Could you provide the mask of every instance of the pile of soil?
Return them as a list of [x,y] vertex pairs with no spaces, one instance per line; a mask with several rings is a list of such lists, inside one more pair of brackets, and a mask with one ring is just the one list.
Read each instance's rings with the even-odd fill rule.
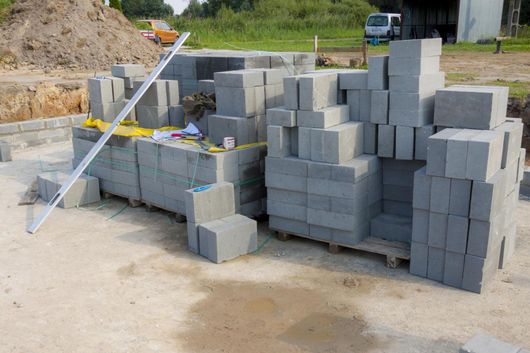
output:
[[7,69],[30,67],[49,69],[61,68],[107,70],[115,63],[140,63],[150,66],[156,64],[161,48],[154,43],[142,37],[138,30],[130,23],[122,13],[102,4],[101,0],[17,0],[13,6],[9,16],[0,27],[0,66]]

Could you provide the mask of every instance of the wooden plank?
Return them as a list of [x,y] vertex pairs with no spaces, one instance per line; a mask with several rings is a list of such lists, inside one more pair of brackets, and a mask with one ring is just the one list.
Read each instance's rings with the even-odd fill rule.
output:
[[26,205],[34,205],[38,198],[38,191],[37,180],[35,179],[28,188],[18,204],[19,206]]

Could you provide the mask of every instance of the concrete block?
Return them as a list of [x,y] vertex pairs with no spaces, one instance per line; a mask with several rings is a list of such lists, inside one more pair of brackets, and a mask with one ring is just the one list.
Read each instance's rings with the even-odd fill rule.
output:
[[0,162],[7,162],[12,161],[11,148],[10,144],[6,143],[8,142],[2,141],[0,139]]
[[272,157],[288,157],[291,153],[291,137],[290,128],[285,127],[281,126],[270,125],[267,127],[268,145],[268,155]]
[[472,182],[467,180],[451,179],[450,195],[449,202],[449,214],[456,216],[468,217],[469,213],[471,198]]
[[284,104],[287,109],[298,110],[299,108],[299,76],[288,76],[290,77],[285,77],[283,81],[284,85]]
[[2,123],[4,124],[0,124],[0,135],[7,135],[16,134],[20,132],[20,130],[19,123]]
[[264,68],[260,68],[258,69],[251,69],[251,71],[254,70],[262,73],[263,75],[263,79],[264,85],[270,85],[283,84],[283,79],[285,76],[285,71],[278,69],[273,68],[269,69]]
[[306,206],[295,205],[293,204],[289,204],[268,199],[267,202],[267,213],[274,216],[281,217],[293,220],[308,222],[308,210]]
[[520,348],[504,342],[497,339],[491,336],[481,333],[477,334],[470,340],[460,349],[460,353],[523,353]]
[[450,251],[446,251],[445,254],[444,268],[443,283],[450,286],[457,288],[461,288],[462,284],[464,268],[465,256],[467,255],[460,253],[455,253]]
[[447,140],[452,136],[461,131],[457,129],[445,129],[432,136],[428,138],[427,157],[427,173],[428,175],[444,177],[445,175],[446,158],[447,150]]
[[200,80],[199,79],[197,88],[199,92],[201,92],[207,94],[215,93],[215,81],[213,80]]
[[433,120],[433,109],[423,109],[417,110],[411,109],[401,110],[393,109],[390,105],[389,116],[389,124],[398,126],[419,127],[426,125],[432,124]]
[[446,249],[446,241],[448,221],[448,215],[434,212],[430,212],[429,221],[429,234],[428,243],[429,247],[433,247],[441,249]]
[[469,226],[469,219],[465,217],[450,215],[448,217],[447,233],[446,244],[446,250],[455,253],[464,254],[466,253],[468,236]]
[[422,160],[427,161],[427,154],[428,138],[435,133],[434,126],[432,125],[426,125],[415,129],[415,148],[414,159],[418,160]]
[[208,130],[210,142],[211,142],[217,145],[222,144],[225,137],[234,137],[236,141],[236,145],[238,146],[257,142],[257,132],[256,117],[250,118],[217,115],[210,115],[208,118]]
[[336,73],[313,73],[311,74],[306,74],[299,76],[299,100],[300,110],[315,111],[337,104],[338,88],[337,80],[338,80]]
[[368,76],[367,89],[372,90],[388,90],[388,65],[389,57],[385,55],[386,56],[370,56],[368,59],[368,65],[369,69],[368,72]]
[[505,184],[505,170],[500,170],[491,178],[485,182],[477,181],[473,182],[470,210],[470,218],[483,221],[490,221],[495,215],[499,213],[504,198]]
[[445,88],[436,91],[434,125],[464,128],[489,130],[498,126],[505,120],[507,107],[508,87],[488,86],[452,86]]
[[174,80],[166,80],[166,87],[167,101],[167,105],[172,106],[178,105],[180,102],[179,88],[179,84],[178,81]]
[[370,122],[371,116],[371,95],[372,95],[370,90],[360,90],[360,121],[369,122]]
[[111,65],[111,72],[113,76],[122,78],[129,77],[145,76],[147,74],[146,73],[144,65],[138,64],[119,64],[115,65]]
[[269,228],[275,230],[293,234],[300,235],[304,235],[308,236],[310,225],[306,222],[291,220],[282,217],[270,216],[269,219]]
[[[364,194],[368,193],[368,188],[369,184],[367,180],[359,183],[353,184],[350,182],[343,182],[330,180],[311,178],[306,179],[307,185],[307,192],[311,194],[325,196],[354,199]],[[303,184],[297,191],[302,191]]]
[[497,251],[495,256],[487,259],[468,254],[465,256],[463,280],[462,283],[462,289],[480,294],[491,280],[496,273],[498,262],[499,252]]
[[374,176],[380,173],[380,162],[376,156],[362,155],[358,157],[341,164],[333,164],[313,162],[307,162],[308,168],[308,174],[309,178],[329,180],[342,182],[358,184],[366,180],[371,176]]
[[297,119],[296,124],[300,127],[313,128],[326,129],[346,122],[350,120],[350,115],[349,106],[345,105],[336,105],[327,107],[317,111],[305,111],[301,110],[297,112]]
[[444,281],[443,280],[445,267],[445,250],[439,248],[428,246],[428,259],[427,278],[440,282]]
[[269,172],[287,175],[290,175],[302,177],[308,177],[308,164],[304,161],[297,158],[290,157],[286,158],[273,158],[270,154],[265,158],[266,166],[266,171]]
[[308,192],[308,181],[307,177],[303,177],[272,172],[267,171],[265,174],[265,184],[267,188],[275,188],[282,189],[299,192]]
[[136,109],[136,114],[138,122],[140,127],[147,128],[156,129],[161,127],[170,125],[169,118],[169,110],[167,106],[150,106],[137,104]]
[[[309,208],[307,210],[307,222],[314,225],[345,231],[352,232],[358,228],[361,229],[369,223],[367,209],[356,214],[351,215],[334,212],[330,212],[322,210],[317,210]],[[356,237],[350,240],[349,244],[354,244],[359,242],[368,236],[368,229],[366,229],[366,233],[358,232]]]
[[497,131],[481,131],[480,133],[469,139],[468,146],[467,162],[466,175],[467,179],[483,181],[487,180],[495,174],[501,167],[502,157],[503,151],[504,133]]
[[471,219],[470,221],[469,228],[467,250],[467,254],[485,258],[491,256],[495,250],[499,250],[502,242],[502,236],[500,233],[500,217],[496,217],[490,222],[479,221]]
[[100,119],[106,122],[113,122],[115,118],[116,118],[126,105],[125,101],[119,101],[121,102],[107,103],[99,103],[95,102],[91,104],[91,116],[96,119]]
[[364,128],[364,153],[369,154],[377,154],[378,142],[378,137],[377,124],[375,124],[366,122],[363,124]]
[[399,160],[414,160],[414,128],[410,127],[400,126],[396,126],[396,139],[395,154],[395,158]]
[[412,236],[412,218],[393,214],[383,213],[370,220],[370,235],[392,241],[398,241],[410,243]]
[[347,93],[347,103],[350,108],[350,120],[355,121],[361,121],[361,91],[359,90],[348,90]]
[[[185,115],[184,110],[182,105],[177,105],[173,106],[169,106],[168,108],[169,122],[169,126],[170,126],[181,128],[185,128],[186,126]],[[206,123],[206,130],[201,127],[196,125],[204,134],[208,134],[207,123],[207,116],[205,117],[203,116]]]
[[390,42],[390,57],[397,58],[414,58],[423,57],[440,56],[442,52],[442,42],[441,38],[434,38],[432,39],[416,39],[410,40],[394,41]]
[[235,214],[234,187],[232,183],[220,182],[221,183],[212,184],[206,187],[195,188],[186,191],[185,197],[186,207],[186,216],[189,222],[198,223],[204,223],[213,220],[230,216]]
[[431,189],[430,210],[433,212],[447,214],[449,213],[450,195],[451,179],[447,178],[437,177],[432,177],[431,185]]
[[411,203],[413,198],[413,189],[412,187],[393,185],[383,184],[383,198],[386,200],[399,201],[404,202]]
[[215,263],[219,263],[230,260],[239,256],[251,253],[257,250],[257,222],[241,215],[237,214],[235,215],[226,217],[199,225],[199,234],[200,254]]
[[517,182],[519,182],[524,185],[530,186],[530,167],[526,167],[525,165],[526,155],[526,149],[522,148],[520,149],[519,162],[518,173]]
[[268,109],[283,106],[284,102],[283,98],[284,94],[283,88],[283,84],[276,84],[274,85],[268,85],[264,86],[265,94],[265,105],[266,109]]
[[112,80],[102,77],[98,77],[94,78],[88,78],[88,84],[89,98],[91,102],[102,103],[110,103],[114,102],[113,92],[112,85]]
[[412,232],[412,241],[418,243],[427,245],[429,236],[429,217],[430,219],[429,211],[418,209],[413,209]]
[[[420,93],[424,94],[433,93],[438,90],[445,87],[445,73],[441,72],[437,73],[417,76],[389,76],[389,90],[392,92],[415,93]],[[445,126],[452,126],[450,125],[442,125]]]
[[395,126],[385,125],[378,125],[378,157],[394,158],[395,133]]
[[271,201],[299,206],[307,207],[308,203],[308,195],[305,193],[286,190],[274,188],[267,188],[267,199]]
[[123,101],[125,98],[125,86],[124,81],[122,78],[116,77],[107,77],[112,83],[113,101],[116,102]]
[[370,122],[376,124],[388,124],[389,99],[389,92],[385,90],[372,90],[371,93],[371,101],[370,118]]
[[311,129],[311,160],[321,162],[340,164],[358,156],[363,153],[364,143],[363,137],[364,133],[363,124],[358,122],[349,122],[325,129]]
[[389,76],[401,76],[412,75],[410,76],[419,75],[432,74],[436,73],[440,71],[440,56],[407,57],[396,57],[392,56],[394,57],[390,57],[388,65],[388,72]]
[[500,131],[504,132],[503,152],[502,157],[501,168],[506,168],[512,161],[517,160],[519,156],[523,133],[523,124],[518,121],[510,122],[512,121],[506,121],[497,127],[494,131]]
[[[416,93],[406,93],[394,91],[389,92],[389,106],[391,110],[398,111],[411,111],[409,112],[427,111],[432,113],[434,110],[435,95],[434,92]],[[432,116],[429,117],[432,119]]]
[[339,85],[339,89],[344,90],[364,90],[368,89],[367,84],[368,86],[368,70],[348,70],[338,74]]
[[428,259],[428,246],[422,243],[418,243],[413,241],[411,244],[411,254],[409,272],[414,275],[422,277],[427,277]]
[[431,195],[431,187],[432,177],[426,174],[426,167],[424,167],[414,172],[413,202],[413,206],[415,209],[419,209],[428,211],[430,209]]
[[[168,106],[167,85],[165,80],[155,80],[147,90],[138,102],[138,105],[149,106]],[[140,87],[143,83],[143,81],[135,81],[133,84],[135,93]]]
[[265,114],[265,95],[263,86],[243,88],[223,87],[216,85],[216,92],[217,114],[221,115],[239,117],[250,117]]
[[466,179],[468,145],[468,141],[480,133],[480,131],[464,129],[447,139],[447,143],[446,162],[445,173],[447,177],[453,178]]
[[254,70],[234,70],[236,71],[215,72],[214,75],[215,86],[225,87],[244,88],[255,87],[264,85],[264,76],[262,72]]
[[[98,178],[84,174],[82,174],[74,183],[59,203],[58,206],[62,208],[71,208],[97,202],[100,201],[100,188]],[[39,195],[44,201],[49,202],[55,195],[66,181],[70,175],[64,172],[46,172],[38,175],[38,191]]]
[[188,246],[188,250],[196,254],[199,254],[200,249],[199,238],[199,233],[198,224],[190,221],[188,219],[187,224]]

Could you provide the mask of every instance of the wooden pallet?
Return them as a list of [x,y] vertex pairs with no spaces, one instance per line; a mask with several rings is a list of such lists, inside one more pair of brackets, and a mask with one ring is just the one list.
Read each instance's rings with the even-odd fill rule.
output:
[[386,266],[390,268],[397,268],[403,260],[410,260],[410,246],[406,243],[395,241],[390,241],[375,237],[368,237],[361,242],[355,245],[347,245],[333,242],[329,242],[312,238],[302,235],[283,232],[284,231],[275,230],[277,233],[277,238],[282,241],[286,241],[293,237],[300,237],[328,243],[328,252],[335,254],[339,253],[344,248],[348,248],[386,256]]
[[186,216],[179,213],[173,211],[167,210],[154,204],[149,203],[144,201],[146,210],[148,212],[155,212],[161,210],[165,212],[167,212],[171,215],[174,215],[176,223],[183,223],[187,221]]
[[107,199],[117,196],[115,197],[119,197],[123,199],[127,199],[128,203],[129,203],[129,207],[134,208],[142,206],[144,204],[141,200],[137,200],[132,198],[123,197],[122,195],[115,194],[105,191],[103,192],[102,193],[102,197],[103,199]]

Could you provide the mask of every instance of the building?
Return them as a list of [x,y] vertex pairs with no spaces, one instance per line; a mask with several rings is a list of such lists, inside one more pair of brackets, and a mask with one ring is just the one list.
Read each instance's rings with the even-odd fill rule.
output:
[[498,36],[500,32],[503,9],[503,0],[440,0],[434,1],[412,0],[402,0],[402,14],[401,39],[428,38],[439,35],[447,42],[475,42],[479,40]]

